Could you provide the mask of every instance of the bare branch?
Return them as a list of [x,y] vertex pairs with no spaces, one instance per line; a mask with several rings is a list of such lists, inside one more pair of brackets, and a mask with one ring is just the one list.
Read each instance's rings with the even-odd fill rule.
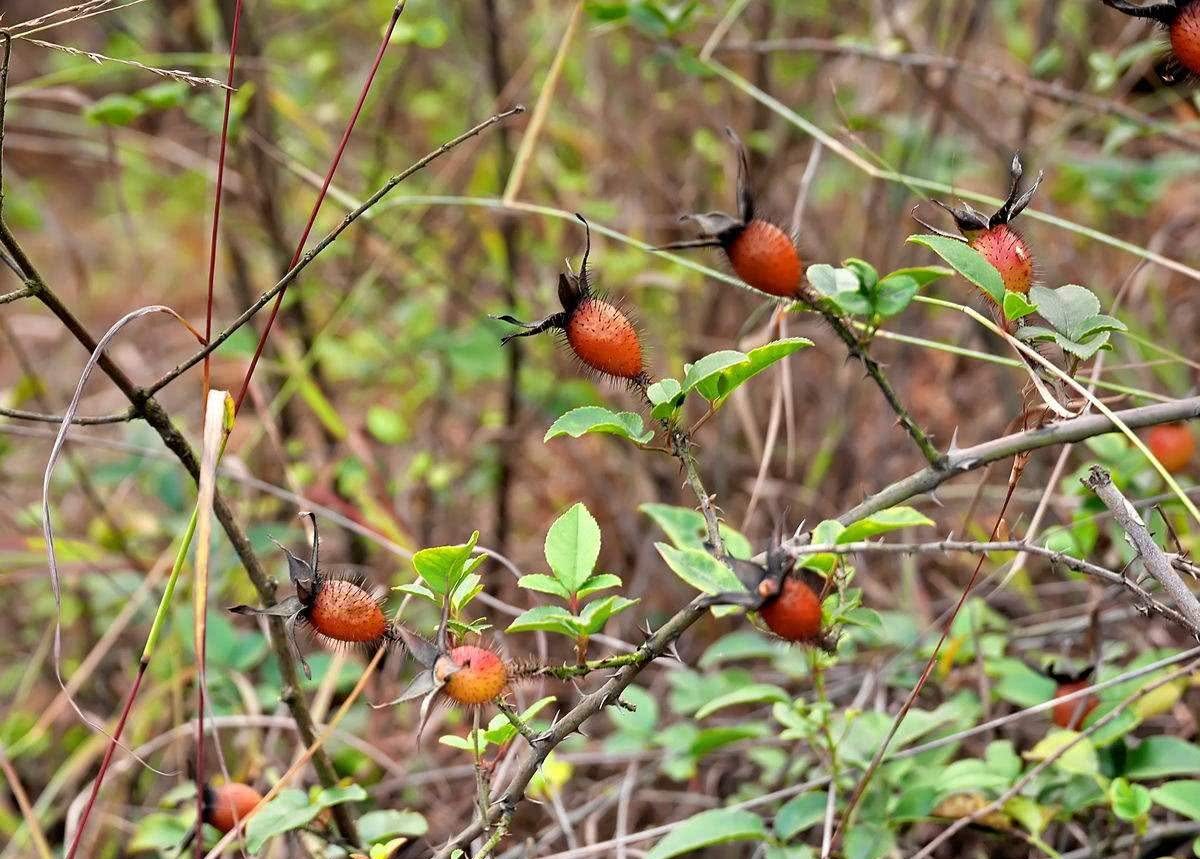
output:
[[1111,474],[1099,465],[1093,465],[1088,476],[1081,481],[1094,492],[1111,512],[1140,558],[1145,568],[1162,586],[1181,613],[1190,620],[1194,633],[1200,639],[1200,602],[1174,568],[1166,553],[1157,545],[1140,515],[1112,481]]

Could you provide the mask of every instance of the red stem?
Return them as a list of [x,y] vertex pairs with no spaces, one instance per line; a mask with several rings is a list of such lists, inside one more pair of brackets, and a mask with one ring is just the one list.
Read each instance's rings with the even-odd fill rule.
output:
[[[361,90],[353,112],[344,131],[333,159],[327,171],[305,227],[295,249],[294,255],[288,267],[289,270],[298,263],[335,173],[339,165],[356,122],[359,116],[381,63],[404,5],[401,1],[396,5],[370,70]],[[251,380],[287,291],[286,285],[277,296],[235,401],[235,414],[239,412],[247,395]]]
[[134,683],[128,696],[97,775],[93,782],[92,788],[78,825],[74,838],[66,855],[66,859],[74,859],[80,844],[82,836],[98,795],[104,776],[108,769],[127,720],[132,710],[132,706],[148,667],[148,662],[141,660]]
[[[230,51],[220,139],[209,253],[205,334],[205,343],[211,340],[212,328],[216,263],[219,227],[227,151],[229,125],[240,23],[243,7],[243,0],[237,0],[231,30]],[[202,402],[206,402],[210,384],[210,364],[211,354],[204,357]]]

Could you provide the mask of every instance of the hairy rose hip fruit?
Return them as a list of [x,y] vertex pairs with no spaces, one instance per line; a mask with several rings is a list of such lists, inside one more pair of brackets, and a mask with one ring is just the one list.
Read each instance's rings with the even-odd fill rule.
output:
[[[963,241],[987,260],[1000,274],[1006,290],[1022,294],[1028,293],[1035,280],[1035,265],[1030,247],[1021,234],[1012,227],[1011,223],[1030,203],[1044,176],[1040,172],[1032,185],[1022,192],[1020,186],[1024,171],[1019,154],[1015,154],[1010,165],[1011,188],[1008,197],[999,209],[990,216],[983,215],[965,202],[955,208],[937,200],[932,201],[951,215],[961,235],[950,233],[932,226],[913,214],[914,219],[928,230],[943,237]],[[983,293],[999,323],[1008,331],[1014,327],[995,306],[995,302],[990,295]]]
[[433,703],[441,697],[462,706],[478,707],[498,699],[507,691],[511,683],[526,675],[527,670],[505,661],[493,650],[485,646],[462,644],[450,647],[448,606],[443,605],[442,621],[432,642],[399,625],[396,633],[422,668],[400,695],[392,701],[372,706],[383,707],[419,698],[423,699],[417,737],[422,733]]
[[764,623],[774,634],[787,641],[818,647],[831,653],[836,650],[837,638],[822,627],[821,600],[828,588],[828,580],[808,570],[794,570],[795,562],[784,548],[777,545],[766,553],[767,561],[765,566],[746,560],[727,557],[726,561],[746,590],[714,594],[703,599],[701,605],[738,605],[757,613]]
[[1168,84],[1187,77],[1200,75],[1200,0],[1167,0],[1136,5],[1128,0],[1102,0],[1104,4],[1127,15],[1155,21],[1167,31],[1171,54],[1171,60],[1161,72]]
[[[1052,711],[1052,719],[1055,725],[1063,729],[1078,730],[1088,716],[1099,704],[1099,698],[1093,694],[1070,700],[1056,703]],[[1047,674],[1058,684],[1053,697],[1058,699],[1087,688],[1094,667],[1089,667],[1077,673],[1062,673],[1052,669]]]
[[394,630],[386,619],[381,604],[381,597],[368,590],[360,577],[341,577],[324,573],[318,566],[319,542],[315,517],[307,511],[299,514],[310,518],[314,531],[314,540],[309,561],[302,560],[280,545],[288,559],[289,575],[297,593],[263,610],[244,604],[232,607],[228,611],[245,615],[275,616],[283,618],[290,648],[304,669],[306,676],[311,677],[311,668],[300,652],[295,639],[295,625],[302,622],[323,640],[333,645],[358,645],[369,649],[395,642]]
[[759,611],[760,616],[773,633],[786,640],[796,642],[811,642],[820,638],[822,617],[820,599],[810,586],[797,578],[790,576],[783,581],[782,588],[777,596],[765,603]]
[[262,798],[261,794],[251,786],[235,782],[228,782],[215,789],[207,788],[208,794],[205,798],[205,821],[224,834],[233,829],[238,821],[245,819]]
[[562,332],[571,350],[584,365],[597,373],[644,388],[649,382],[638,330],[629,318],[618,306],[595,295],[590,280],[588,265],[590,250],[590,228],[586,220],[577,212],[576,216],[585,226],[586,246],[579,274],[559,273],[558,294],[563,310],[535,323],[525,323],[509,315],[494,317],[525,329],[501,339],[502,345],[517,337],[533,336],[552,329]]
[[350,643],[369,643],[381,640],[386,633],[387,621],[377,598],[358,584],[349,580],[327,580],[319,590],[309,609],[307,618],[314,630],[332,640]]
[[458,668],[446,681],[445,690],[448,697],[461,704],[474,705],[486,703],[498,697],[508,684],[508,669],[498,655],[490,650],[473,645],[462,645],[450,651],[449,657]]
[[1195,438],[1190,429],[1183,422],[1154,426],[1147,435],[1146,443],[1150,450],[1168,472],[1175,473],[1184,470],[1192,460],[1196,445]]
[[764,293],[783,298],[799,298],[801,291],[803,275],[802,263],[793,238],[775,224],[755,215],[754,198],[749,186],[748,160],[744,146],[732,129],[726,127],[726,132],[735,148],[738,158],[737,195],[738,218],[719,211],[684,216],[682,220],[692,220],[699,228],[703,238],[660,246],[659,250],[705,247],[718,247],[722,249],[735,273],[748,285]]

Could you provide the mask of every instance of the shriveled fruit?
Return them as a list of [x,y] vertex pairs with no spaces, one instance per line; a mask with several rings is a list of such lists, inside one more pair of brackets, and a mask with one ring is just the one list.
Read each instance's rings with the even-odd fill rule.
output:
[[790,576],[784,579],[780,593],[766,602],[758,612],[766,624],[778,637],[795,642],[810,642],[821,638],[821,604],[819,598],[812,588],[796,577]]
[[308,609],[307,620],[318,633],[336,641],[351,643],[367,643],[382,640],[387,630],[387,621],[377,599],[369,592],[351,580],[326,579],[320,583],[313,601]]
[[508,683],[508,670],[502,659],[491,650],[473,645],[460,645],[450,651],[449,657],[459,669],[446,679],[445,692],[452,700],[465,705],[479,705],[493,700],[503,692]]
[[229,782],[211,790],[205,809],[205,821],[223,833],[227,833],[234,828],[238,821],[246,819],[252,810],[262,799],[262,795],[250,785],[234,782]]
[[1194,435],[1187,425],[1179,423],[1154,426],[1147,435],[1146,442],[1150,450],[1168,472],[1175,473],[1183,470],[1189,465],[1195,453],[1196,444]]

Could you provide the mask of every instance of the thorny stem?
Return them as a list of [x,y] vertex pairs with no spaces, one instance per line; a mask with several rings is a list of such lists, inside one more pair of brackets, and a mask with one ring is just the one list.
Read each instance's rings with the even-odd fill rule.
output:
[[532,747],[536,746],[537,738],[528,725],[514,709],[503,700],[498,699],[495,703],[496,708],[498,709],[529,744]]
[[1157,580],[1182,614],[1186,615],[1194,635],[1200,626],[1200,601],[1176,571],[1166,553],[1158,546],[1141,517],[1113,482],[1110,473],[1099,466],[1093,465],[1089,474],[1082,482],[1093,491],[1111,512],[1139,556],[1145,569]]
[[938,466],[945,457],[936,447],[928,435],[916,422],[902,402],[878,361],[871,357],[867,348],[858,339],[843,320],[836,314],[814,303],[805,301],[809,306],[820,314],[844,343],[851,357],[858,360],[879,389],[897,418],[897,423],[903,427],[931,466]]
[[686,432],[676,427],[671,430],[670,440],[673,453],[680,461],[685,472],[687,483],[698,499],[700,511],[705,519],[708,543],[713,553],[719,558],[725,557],[726,553],[719,527],[719,520],[712,499],[705,488],[699,475],[698,467],[692,451],[692,439]]

